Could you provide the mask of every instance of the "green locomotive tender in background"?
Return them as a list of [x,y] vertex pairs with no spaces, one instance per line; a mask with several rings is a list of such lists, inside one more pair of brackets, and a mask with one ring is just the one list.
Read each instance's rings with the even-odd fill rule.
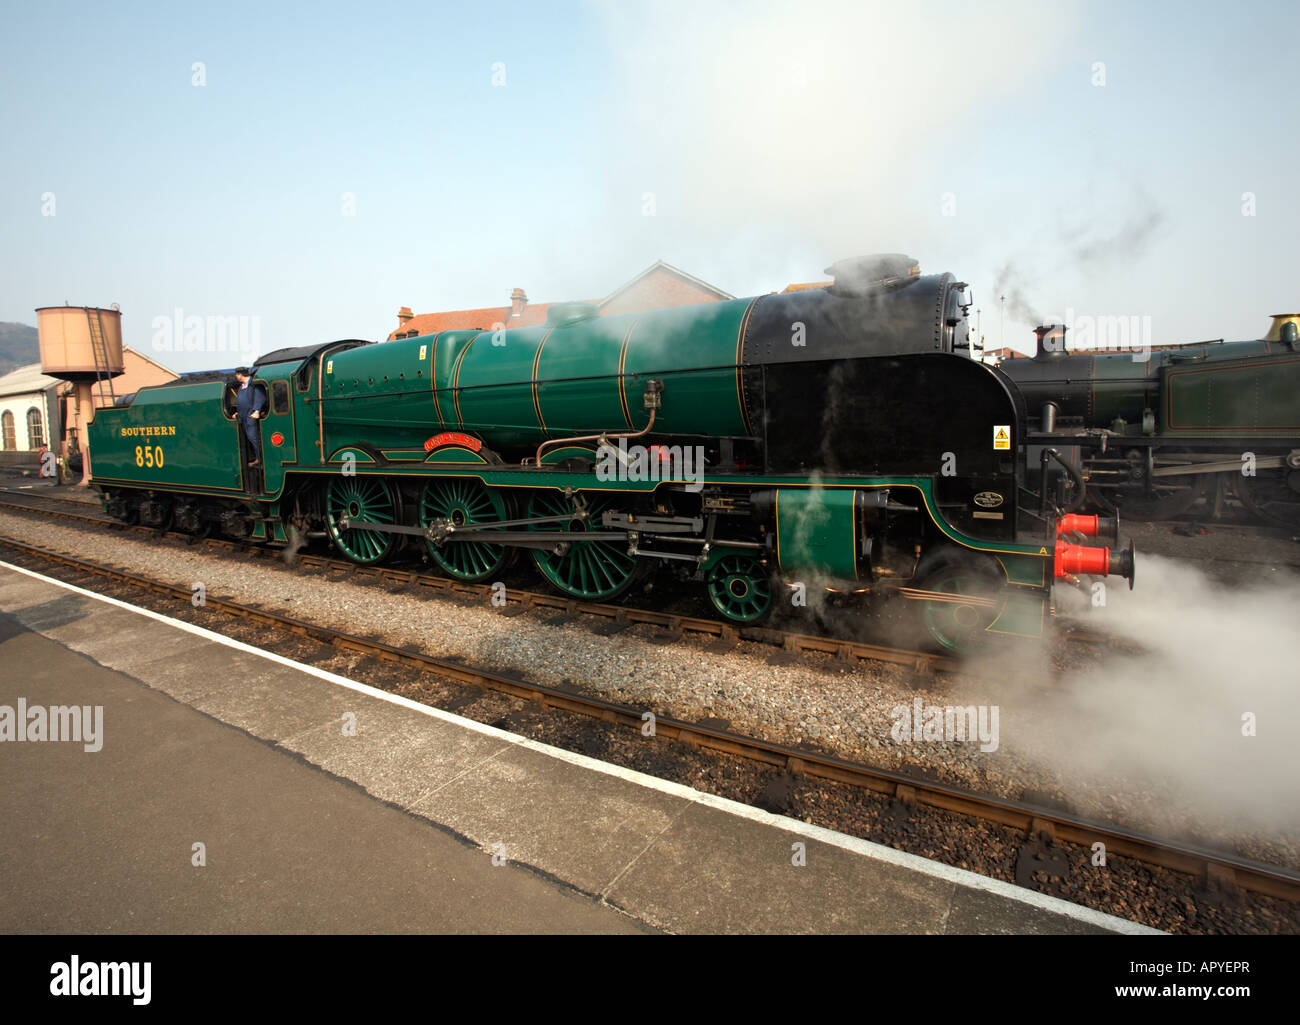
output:
[[140,390],[127,405],[100,410],[90,429],[93,477],[109,513],[131,522],[287,544],[325,535],[351,561],[375,564],[406,545],[420,546],[440,572],[467,581],[492,581],[521,553],[559,592],[585,600],[612,600],[657,569],[700,580],[718,614],[736,623],[756,622],[789,594],[788,585],[916,598],[935,641],[955,649],[986,632],[1036,636],[1043,631],[1054,579],[1084,573],[1133,575],[1132,554],[1066,543],[1059,509],[1025,490],[1026,409],[1017,388],[995,368],[969,360],[964,286],[947,274],[924,276],[903,256],[837,262],[829,287],[604,318],[585,302],[553,305],[545,325],[494,331],[450,331],[375,344],[351,340],[270,353],[254,368],[270,399],[261,427],[262,467],[249,468],[228,382],[210,375]]
[[1017,385],[1029,406],[1031,430],[1107,441],[1105,446],[1072,453],[1093,501],[1103,509],[1142,519],[1166,519],[1189,511],[1204,497],[1210,513],[1217,516],[1230,492],[1255,519],[1294,530],[1300,527],[1300,314],[1279,314],[1263,339],[1186,344],[1137,355],[1128,352],[1070,351],[1063,327],[1040,327],[1035,357],[1002,362],[1002,369]]

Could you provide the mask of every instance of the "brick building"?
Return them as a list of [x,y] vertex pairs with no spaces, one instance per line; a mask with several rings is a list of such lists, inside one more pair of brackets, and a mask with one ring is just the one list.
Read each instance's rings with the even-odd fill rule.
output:
[[[601,299],[592,300],[601,316],[731,299],[732,295],[662,261],[658,261]],[[388,340],[430,334],[447,330],[493,330],[499,325],[508,328],[537,325],[545,322],[548,308],[554,303],[530,303],[523,288],[514,288],[508,306],[415,315],[408,306],[398,311],[399,326],[388,336]]]

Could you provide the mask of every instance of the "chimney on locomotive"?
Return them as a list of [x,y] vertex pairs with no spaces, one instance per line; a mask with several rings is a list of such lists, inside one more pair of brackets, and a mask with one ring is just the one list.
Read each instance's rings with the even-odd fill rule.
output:
[[1066,328],[1062,325],[1044,325],[1035,328],[1036,344],[1035,359],[1043,359],[1056,358],[1066,354],[1066,344],[1065,340]]

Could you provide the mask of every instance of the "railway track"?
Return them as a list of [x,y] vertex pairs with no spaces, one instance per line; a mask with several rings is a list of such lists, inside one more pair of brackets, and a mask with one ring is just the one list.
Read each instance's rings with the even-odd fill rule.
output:
[[[844,784],[890,797],[905,805],[921,805],[1005,826],[1025,833],[1029,840],[1049,839],[1089,846],[1104,842],[1108,857],[1121,856],[1190,876],[1214,887],[1240,889],[1291,902],[1300,901],[1300,873],[1223,852],[1174,841],[1020,801],[993,797],[921,777],[851,762],[813,751],[756,739],[711,726],[656,716],[654,736],[660,740],[674,740],[701,749],[751,760],[800,776]],[[528,681],[520,677],[481,669],[349,634],[303,620],[208,595],[204,607],[242,621],[271,627],[339,649],[530,701],[544,708],[559,709],[641,732],[645,720],[643,710]],[[148,592],[190,607],[191,590],[11,539],[0,537],[0,546],[24,558]]]
[[[791,657],[813,653],[827,655],[846,664],[863,661],[907,666],[920,675],[962,672],[962,660],[936,653],[857,641],[847,638],[798,633],[767,627],[740,627],[714,619],[649,610],[624,605],[583,601],[551,593],[508,587],[503,595],[489,584],[473,584],[438,576],[413,568],[362,565],[316,553],[299,552],[293,559],[298,566],[335,575],[339,579],[380,581],[394,588],[423,588],[438,594],[485,604],[495,600],[502,615],[518,615],[530,609],[594,616],[606,622],[604,628],[611,632],[637,625],[655,626],[673,640],[689,634],[715,639],[710,651],[725,652],[743,640],[770,646]],[[0,499],[0,510],[40,513],[70,522],[153,537],[166,536],[218,550],[239,553],[282,563],[281,550],[256,543],[210,538],[197,541],[190,535],[123,523],[109,518]],[[1061,634],[1062,641],[1132,652],[1131,643],[1074,627],[1066,627]],[[85,503],[25,494],[21,497],[85,507]]]

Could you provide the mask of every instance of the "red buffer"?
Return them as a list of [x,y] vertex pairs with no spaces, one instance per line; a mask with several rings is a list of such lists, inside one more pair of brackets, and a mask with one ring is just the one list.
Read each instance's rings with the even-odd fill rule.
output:
[[1063,515],[1058,523],[1057,530],[1058,535],[1076,533],[1089,537],[1098,537],[1105,536],[1112,540],[1114,544],[1119,544],[1119,515],[1111,517],[1071,513]]
[[1134,548],[1131,540],[1127,550],[1077,545],[1058,540],[1055,547],[1054,571],[1057,578],[1065,578],[1081,575],[1103,576],[1108,575],[1119,575],[1127,579],[1132,590],[1134,577]]

